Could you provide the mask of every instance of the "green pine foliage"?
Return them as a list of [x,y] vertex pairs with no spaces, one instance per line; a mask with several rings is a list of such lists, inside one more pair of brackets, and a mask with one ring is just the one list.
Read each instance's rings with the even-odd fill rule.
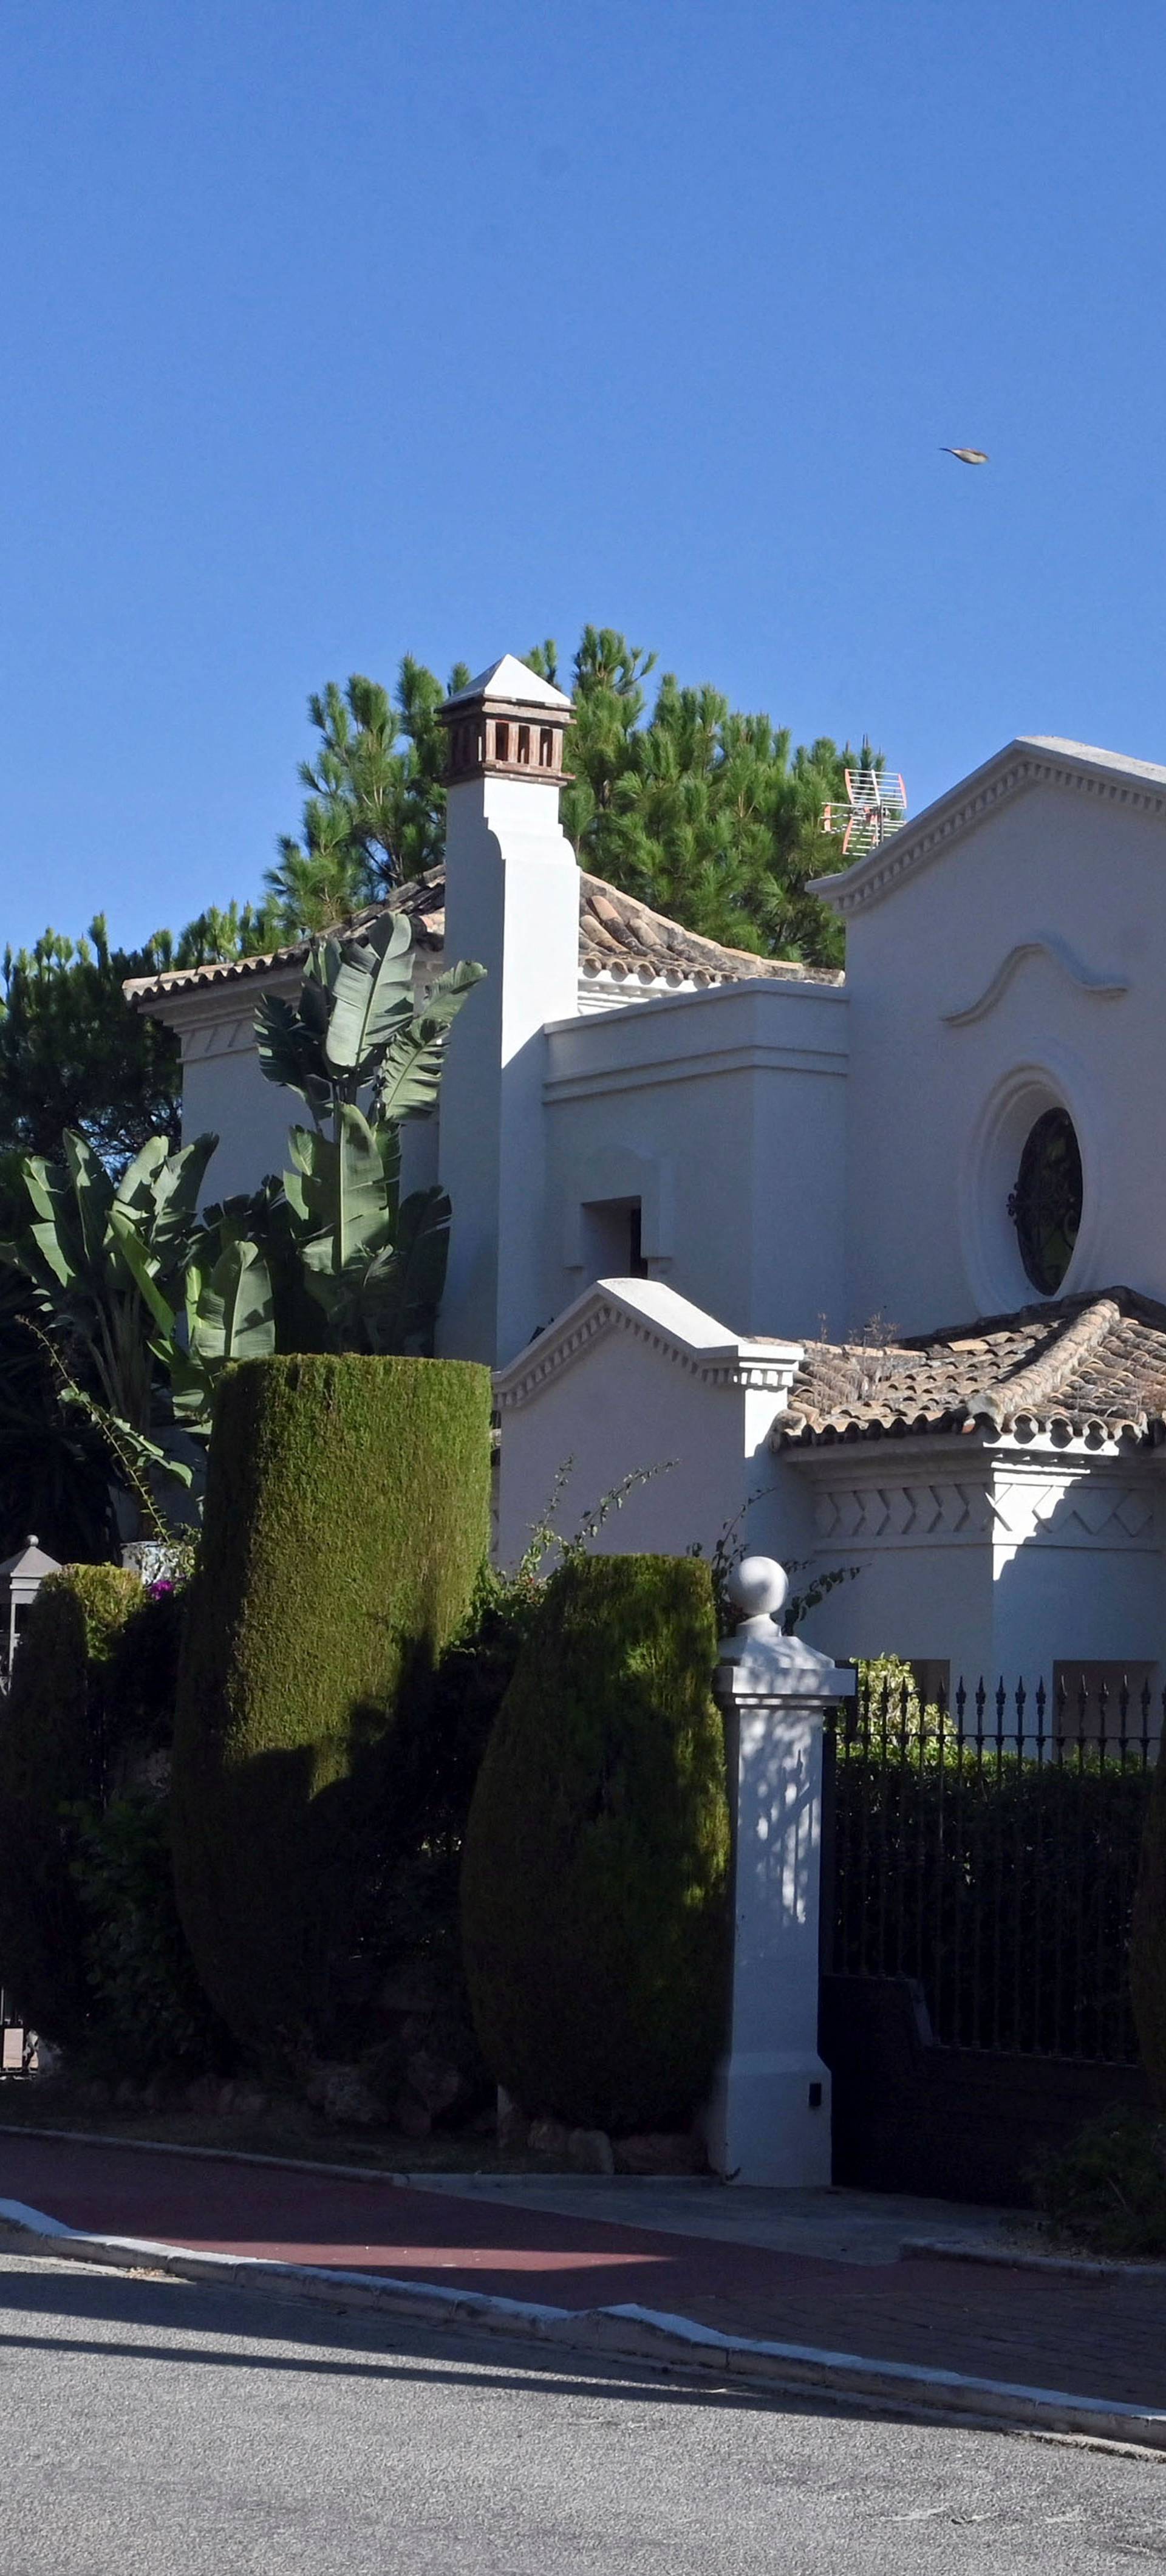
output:
[[78,941],[48,927],[31,950],[5,951],[0,998],[0,1151],[56,1155],[64,1129],[77,1130],[114,1173],[119,1173],[153,1136],[164,1133],[176,1146],[180,1135],[180,1047],[175,1031],[130,1007],[122,990],[125,980],[272,949],[280,936],[280,915],[274,906],[231,905],[226,911],[211,908],[177,936],[163,929],[136,951],[111,946],[105,915],[98,914]]
[[1166,2113],[1166,1762],[1158,1755],[1141,1847],[1140,1864],[1131,1922],[1129,1964],[1131,1998],[1142,2060],[1159,2106]]
[[191,1592],[180,1668],[173,1783],[174,1877],[187,1938],[207,1994],[240,2039],[259,2048],[294,2047],[309,2030],[327,2039],[332,1973],[345,1954],[368,1842],[385,1839],[384,1808],[399,1712],[430,1689],[435,1661],[465,1615],[489,1543],[489,1375],[486,1369],[454,1362],[345,1355],[271,1358],[234,1370],[221,1390],[212,1441],[200,1566]]
[[85,2035],[91,2000],[83,1969],[76,1894],[71,1875],[72,1831],[67,1811],[78,1801],[100,1799],[104,1791],[108,1758],[110,1681],[119,1634],[143,1592],[136,1575],[112,1565],[70,1567],[46,1580],[32,1605],[0,1726],[0,1840],[5,1856],[0,1878],[0,1957],[4,1984],[18,2010],[56,2044],[73,2045]]
[[467,1977],[478,2037],[491,2072],[530,2113],[618,2132],[679,2125],[693,2114],[707,2090],[721,2038],[727,1988],[729,1826],[722,1724],[709,1690],[717,1638],[709,1569],[693,1559],[572,1556],[552,1578],[482,1761],[470,1813],[462,1875],[462,1917]]
[[[559,672],[556,645],[548,640],[526,656],[531,668],[572,692],[576,711],[565,744],[564,826],[583,867],[691,929],[747,951],[830,965],[842,962],[842,929],[809,888],[810,880],[844,865],[840,842],[819,829],[822,806],[842,796],[846,765],[880,766],[881,758],[865,741],[859,753],[823,737],[794,749],[790,732],[761,713],[738,712],[711,685],[683,686],[671,672],[662,676],[650,711],[645,685],[658,660],[614,630],[585,627],[569,679]],[[406,656],[393,694],[361,674],[308,700],[320,748],[299,772],[307,794],[299,840],[284,835],[267,886],[287,938],[318,931],[385,899],[396,885],[441,862],[444,836],[444,735],[438,718],[445,693],[435,674]],[[460,663],[449,676],[450,693],[467,683],[470,672]]]

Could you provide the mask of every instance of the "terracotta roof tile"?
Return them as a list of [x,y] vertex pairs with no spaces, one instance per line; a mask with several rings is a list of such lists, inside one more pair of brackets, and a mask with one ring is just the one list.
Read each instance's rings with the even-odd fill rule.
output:
[[[704,938],[663,917],[639,901],[580,870],[580,970],[586,977],[613,976],[618,981],[712,984],[744,980],[779,980],[837,986],[844,980],[841,972],[761,957]],[[219,962],[128,981],[124,988],[128,999],[141,1008],[168,996],[252,980],[303,961],[310,943],[303,939],[269,955]],[[437,867],[398,890],[388,908],[407,912],[413,921],[415,946],[436,956],[443,948],[445,932],[445,868]],[[357,930],[386,908],[378,905],[354,917],[346,928]]]
[[884,1346],[810,1344],[773,1437],[779,1446],[794,1446],[984,1427],[1026,1438],[1038,1431],[1060,1438],[1160,1440],[1166,1433],[1166,1307],[1123,1286],[1027,1307],[1015,1313]]

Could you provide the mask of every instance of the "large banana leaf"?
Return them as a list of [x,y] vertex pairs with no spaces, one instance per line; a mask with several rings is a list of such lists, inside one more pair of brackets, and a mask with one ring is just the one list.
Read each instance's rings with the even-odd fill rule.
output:
[[254,1242],[237,1241],[224,1248],[209,1275],[201,1282],[191,1332],[192,1347],[197,1357],[212,1370],[232,1362],[271,1355],[275,1345],[271,1276],[264,1255]]
[[362,1281],[357,1305],[365,1343],[372,1351],[384,1354],[426,1354],[431,1351],[436,1318],[445,1282],[451,1209],[447,1195],[437,1187],[411,1194],[400,1206],[395,1244],[375,1256]]
[[324,1055],[333,1074],[363,1076],[375,1051],[385,1046],[412,1011],[412,929],[406,914],[385,913],[359,938],[337,946],[338,957],[331,983],[331,1008],[324,1040]]
[[183,1268],[197,1229],[197,1201],[207,1167],[217,1147],[217,1137],[207,1132],[179,1151],[171,1151],[165,1138],[151,1139],[127,1170],[116,1192],[115,1207],[129,1214],[153,1255],[158,1276],[164,1280]]
[[284,1176],[285,1198],[297,1222],[302,1260],[318,1276],[328,1270],[337,1279],[355,1263],[365,1263],[393,1238],[396,1213],[395,1152],[387,1164],[381,1141],[357,1106],[343,1103],[338,1113],[339,1133],[335,1140],[303,1127],[290,1130],[288,1142],[293,1166]]
[[158,1354],[166,1358],[175,1415],[191,1427],[208,1433],[218,1377],[226,1363],[270,1355],[275,1349],[274,1305],[271,1278],[263,1251],[253,1242],[236,1240],[226,1245],[209,1271],[191,1270],[187,1276],[187,1341]]
[[[72,1187],[74,1219],[83,1249],[85,1266],[91,1270],[100,1260],[108,1217],[113,1198],[113,1186],[109,1175],[96,1152],[79,1133],[65,1131],[62,1140],[62,1151]],[[161,1143],[163,1155],[166,1149],[164,1140],[154,1140]]]
[[461,961],[438,979],[421,1012],[396,1031],[376,1079],[375,1101],[377,1118],[393,1121],[428,1112],[437,1098],[448,1030],[473,988],[485,975],[487,969],[472,961]]
[[281,996],[262,998],[254,1018],[261,1070],[270,1081],[298,1092],[314,1115],[324,1116],[332,1104],[332,1085],[322,1061],[319,1033],[305,1025],[300,1009]]
[[173,1339],[177,1322],[175,1309],[159,1283],[158,1267],[151,1250],[139,1231],[129,1210],[115,1201],[110,1213],[109,1226],[110,1239],[129,1276],[146,1306],[157,1330],[166,1342]]

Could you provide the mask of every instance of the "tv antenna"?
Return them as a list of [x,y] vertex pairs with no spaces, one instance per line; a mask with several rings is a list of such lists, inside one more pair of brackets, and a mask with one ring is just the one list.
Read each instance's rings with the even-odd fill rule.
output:
[[844,854],[857,857],[881,845],[907,818],[907,798],[903,778],[900,774],[866,768],[857,768],[844,770],[846,800],[827,803],[822,810],[821,827],[825,832],[841,836]]

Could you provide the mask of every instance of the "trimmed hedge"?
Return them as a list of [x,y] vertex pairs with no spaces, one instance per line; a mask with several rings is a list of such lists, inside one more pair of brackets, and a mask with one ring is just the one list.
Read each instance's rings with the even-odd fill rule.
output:
[[74,2045],[84,2034],[92,2003],[83,1968],[76,1896],[71,1877],[72,1830],[65,1809],[104,1794],[109,1750],[111,1679],[120,1632],[144,1596],[136,1574],[111,1565],[69,1567],[46,1579],[32,1605],[0,1723],[0,1978],[18,2009],[55,2044]]
[[1166,2112],[1166,1763],[1160,1750],[1155,1770],[1141,1847],[1139,1872],[1131,1917],[1129,1968],[1131,1997],[1142,2060],[1159,2106]]
[[484,1756],[470,1812],[462,1874],[462,1919],[467,1979],[478,2037],[491,2071],[528,2112],[616,2132],[678,2126],[693,2114],[707,2091],[722,2034],[727,1992],[729,1823],[722,1722],[709,1692],[717,1636],[709,1570],[697,1560],[633,1556],[571,1558],[552,1578]]
[[210,1451],[200,1566],[191,1590],[180,1663],[172,1799],[175,1882],[187,1939],[208,1995],[231,2029],[252,2046],[292,2045],[309,2032],[329,2037],[330,1979],[345,1949],[367,1841],[383,1836],[398,1711],[429,1691],[435,1659],[464,1616],[489,1542],[489,1371],[476,1365],[419,1359],[300,1355],[257,1359],[229,1372],[219,1392]]

